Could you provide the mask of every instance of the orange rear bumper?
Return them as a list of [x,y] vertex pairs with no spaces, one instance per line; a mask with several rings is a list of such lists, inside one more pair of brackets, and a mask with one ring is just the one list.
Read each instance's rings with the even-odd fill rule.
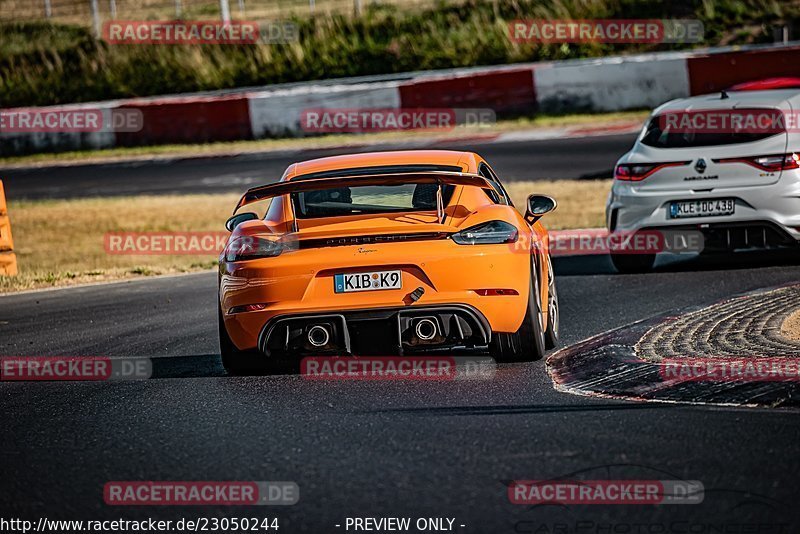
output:
[[[508,245],[459,245],[449,240],[439,240],[332,247],[290,251],[276,257],[221,264],[220,303],[226,328],[233,343],[241,350],[258,348],[260,334],[266,325],[278,317],[342,312],[386,308],[420,308],[438,305],[463,305],[477,311],[486,321],[492,332],[515,332],[521,325],[526,311],[530,279],[530,256],[526,253],[510,253]],[[402,289],[344,293],[334,293],[334,275],[340,273],[401,269]],[[478,289],[512,289],[517,295],[479,295]],[[412,303],[407,296],[420,286],[424,291],[423,297]],[[250,305],[261,305],[259,310],[230,313],[231,309]]]

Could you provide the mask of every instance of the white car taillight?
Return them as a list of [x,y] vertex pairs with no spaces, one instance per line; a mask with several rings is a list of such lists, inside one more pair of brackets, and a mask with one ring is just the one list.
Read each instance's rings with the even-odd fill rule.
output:
[[642,181],[657,171],[663,168],[670,167],[688,165],[691,161],[684,161],[680,162],[669,162],[645,164],[620,164],[615,167],[615,179],[623,181]]
[[747,157],[725,158],[712,160],[716,163],[744,163],[752,166],[758,169],[768,171],[775,172],[783,170],[800,169],[800,156],[794,152],[787,154],[783,154]]

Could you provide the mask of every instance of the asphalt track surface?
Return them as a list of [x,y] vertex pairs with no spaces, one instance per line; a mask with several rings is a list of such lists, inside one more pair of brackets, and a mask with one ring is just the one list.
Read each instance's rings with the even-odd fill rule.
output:
[[[94,355],[154,358],[155,375],[151,380],[107,382],[1,382],[2,429],[0,436],[0,518],[96,519],[278,517],[281,532],[342,533],[347,517],[454,517],[455,532],[710,533],[797,532],[800,522],[796,473],[800,472],[800,416],[793,411],[610,401],[555,392],[542,361],[501,365],[493,379],[472,381],[313,381],[298,376],[228,377],[219,365],[216,328],[216,274],[204,273],[0,297],[0,355]],[[562,347],[640,319],[799,279],[796,258],[759,255],[732,259],[661,262],[653,274],[617,276],[604,256],[556,259],[562,312]],[[127,480],[294,481],[300,486],[300,503],[290,507],[112,507],[103,502],[103,484]],[[523,506],[510,503],[505,489],[509,480],[574,479],[699,480],[705,487],[701,504],[652,506],[572,505]]]
[[[679,520],[699,525],[741,524],[798,525],[796,472],[800,472],[798,414],[791,411],[631,403],[586,398],[555,392],[541,362],[502,365],[493,380],[462,382],[313,381],[294,375],[267,377],[227,377],[218,363],[215,308],[215,273],[193,275],[0,297],[0,353],[7,355],[96,355],[155,357],[155,378],[144,381],[89,383],[0,383],[4,430],[0,435],[0,501],[3,516],[81,519],[155,517],[279,517],[283,532],[340,532],[347,516],[455,517],[461,532],[527,532],[564,525],[644,522],[664,526]],[[649,275],[613,275],[605,257],[559,260],[563,345],[659,313],[797,279],[797,266],[780,261],[762,261],[740,268],[692,262],[668,265]],[[290,480],[300,484],[301,503],[285,508],[109,507],[102,502],[103,483],[117,480]],[[509,504],[504,481],[555,477],[594,479],[698,479],[705,485],[705,501],[698,505],[530,507]]]
[[[239,192],[250,187],[279,180],[288,165],[297,161],[339,154],[342,150],[326,149],[298,152],[280,152],[223,157],[184,159],[166,161],[64,166],[59,168],[8,169],[0,171],[7,197],[11,199],[64,198],[145,194],[169,194]],[[633,145],[636,134],[595,137],[489,143],[437,144],[435,148],[477,151],[491,162],[504,181],[562,178],[585,179],[612,177],[615,161]],[[373,151],[375,147],[361,147],[349,151]],[[394,145],[377,149],[404,149],[404,145]]]

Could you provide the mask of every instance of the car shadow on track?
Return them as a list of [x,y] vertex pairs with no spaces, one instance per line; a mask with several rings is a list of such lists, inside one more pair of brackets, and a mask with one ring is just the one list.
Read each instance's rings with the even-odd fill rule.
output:
[[[151,358],[152,370],[151,379],[192,378],[232,377],[248,375],[230,375],[223,368],[219,354],[205,354],[201,355],[192,355]],[[298,361],[295,365],[288,364],[264,373],[255,373],[251,376],[271,376],[298,375],[300,371],[300,366]]]
[[192,378],[223,377],[227,375],[221,363],[219,354],[205,354],[201,355],[194,355],[152,358],[152,379],[180,378]]
[[[695,255],[682,257],[677,255],[663,255],[658,258],[652,273],[671,273],[705,271],[749,269],[755,268],[789,266],[800,266],[800,251],[749,251],[730,254],[721,254]],[[582,276],[618,274],[607,254],[597,254],[599,255],[559,256],[553,258],[553,264],[556,274],[560,276]]]

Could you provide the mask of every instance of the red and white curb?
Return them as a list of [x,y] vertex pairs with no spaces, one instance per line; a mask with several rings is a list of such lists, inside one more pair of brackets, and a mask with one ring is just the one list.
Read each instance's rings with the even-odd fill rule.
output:
[[[722,310],[727,303],[744,299],[757,300],[775,291],[780,291],[792,286],[783,287],[755,291],[727,299],[708,307],[696,307],[673,314],[648,319],[598,335],[558,351],[546,360],[547,370],[557,390],[567,393],[596,397],[640,401],[749,407],[800,408],[800,380],[767,378],[711,380],[708,376],[703,379],[669,378],[663,363],[640,359],[636,346],[650,333],[689,315],[700,313],[711,317],[717,309]],[[763,359],[772,359],[770,344],[765,336],[762,354],[755,354],[743,347],[740,359],[751,359],[754,364]],[[694,362],[708,350],[707,346],[702,351],[698,345],[695,355],[688,352],[682,356],[687,362]],[[788,360],[782,353],[782,361],[797,367],[800,352]],[[720,355],[729,354],[721,344],[717,349]],[[724,323],[725,317],[720,315],[717,322]],[[730,355],[715,360],[731,360]],[[681,358],[669,360],[680,363]]]

